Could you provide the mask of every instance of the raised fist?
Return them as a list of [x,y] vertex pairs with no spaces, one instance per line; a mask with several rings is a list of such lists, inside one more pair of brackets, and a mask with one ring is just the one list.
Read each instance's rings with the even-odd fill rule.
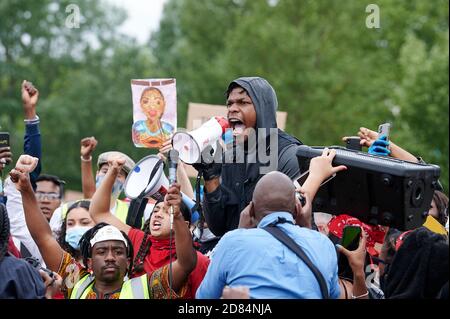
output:
[[83,158],[83,159],[88,160],[90,159],[92,153],[95,149],[97,144],[98,143],[94,136],[90,137],[87,137],[82,139],[80,143],[81,145],[80,153]]
[[19,158],[16,164],[16,165],[15,169],[21,172],[26,173],[30,173],[35,169],[37,165],[39,160],[38,158],[23,154]]
[[116,171],[118,174],[122,168],[126,161],[124,157],[119,155],[113,155],[108,158],[108,161],[109,167]]
[[23,192],[33,192],[33,191],[29,178],[29,174],[26,172],[16,169],[12,169],[9,174],[12,182],[14,183],[18,191]]
[[35,107],[38,101],[39,95],[39,91],[34,87],[32,83],[25,80],[22,83],[21,92],[22,90],[22,101],[25,109],[30,109]]

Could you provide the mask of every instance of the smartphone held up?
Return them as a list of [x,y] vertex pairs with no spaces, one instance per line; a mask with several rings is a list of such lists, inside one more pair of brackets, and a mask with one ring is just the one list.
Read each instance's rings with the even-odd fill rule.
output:
[[[340,245],[350,251],[354,251],[358,248],[361,236],[362,231],[360,226],[356,225],[348,225],[343,228],[343,233]],[[338,268],[339,276],[351,280],[353,277],[353,272],[351,268],[347,258],[344,254],[340,253],[338,259]]]

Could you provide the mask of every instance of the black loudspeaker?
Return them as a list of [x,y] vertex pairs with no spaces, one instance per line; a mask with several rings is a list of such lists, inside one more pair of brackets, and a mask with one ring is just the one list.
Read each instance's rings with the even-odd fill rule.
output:
[[[333,161],[332,166],[345,165],[348,170],[337,173],[335,177],[320,188],[313,202],[313,212],[324,212],[336,215],[341,214],[347,214],[355,217],[366,223],[374,225],[378,224],[393,227],[403,231],[419,227],[425,222],[426,214],[430,207],[434,191],[438,186],[438,180],[440,173],[440,166],[403,161],[388,157],[371,155],[367,153],[336,146],[328,147],[336,150],[336,155]],[[301,172],[307,172],[311,158],[321,155],[324,147],[310,147],[303,145],[298,148],[297,155]]]

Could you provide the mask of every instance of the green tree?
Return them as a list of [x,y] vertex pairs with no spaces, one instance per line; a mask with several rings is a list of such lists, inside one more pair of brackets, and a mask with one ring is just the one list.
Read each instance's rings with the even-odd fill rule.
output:
[[413,34],[409,34],[401,50],[400,62],[402,69],[402,79],[397,89],[399,110],[398,117],[403,119],[402,136],[400,140],[411,152],[421,155],[427,162],[441,164],[441,181],[448,191],[448,166],[449,140],[444,136],[448,136],[449,116],[449,101],[448,90],[449,82],[448,73],[441,71],[449,68],[449,35],[448,31],[443,34],[428,51],[426,43],[418,38]]
[[[448,149],[448,87],[445,87],[447,77],[443,36],[448,30],[448,2],[444,0],[426,2],[418,0],[378,1],[381,17],[381,29],[369,29],[365,26],[367,1],[294,0],[267,1],[263,0],[213,0],[206,3],[188,0],[172,1],[167,4],[159,30],[151,40],[160,73],[176,77],[183,107],[190,101],[223,104],[224,100],[223,92],[230,80],[243,75],[256,75],[266,77],[276,90],[281,110],[288,112],[287,131],[309,145],[322,145],[341,144],[341,136],[355,134],[360,126],[376,129],[380,123],[388,121],[393,123],[392,138],[407,149],[422,155],[426,161],[441,165],[444,179],[448,171],[448,161],[434,151],[439,148],[444,155]],[[411,34],[424,44],[425,55],[418,68],[408,63],[405,51]],[[420,117],[420,103],[432,103],[442,116]],[[425,133],[421,139],[416,138],[423,127],[438,126],[433,140]],[[423,100],[415,96],[420,87],[429,99]],[[412,78],[407,75],[408,69],[421,74]],[[413,57],[421,53],[410,47],[409,56]],[[430,57],[433,61],[426,64],[421,63]],[[185,114],[182,110],[180,122],[184,122]]]
[[[150,50],[119,34],[117,29],[126,17],[125,12],[104,2],[91,0],[81,1],[58,1],[54,0],[34,1],[21,1],[5,0],[0,3],[0,97],[0,128],[12,132],[12,143],[15,159],[22,153],[24,127],[20,97],[20,85],[23,79],[31,80],[40,90],[40,99],[37,111],[41,118],[41,126],[43,154],[42,158],[43,172],[55,174],[65,179],[70,189],[80,189],[80,173],[79,144],[82,137],[94,135],[99,139],[98,152],[115,149],[136,155],[144,153],[131,147],[131,110],[130,79],[138,76],[147,77],[152,61]],[[80,28],[69,28],[65,25],[70,12],[65,10],[69,4],[76,4],[80,10]]]

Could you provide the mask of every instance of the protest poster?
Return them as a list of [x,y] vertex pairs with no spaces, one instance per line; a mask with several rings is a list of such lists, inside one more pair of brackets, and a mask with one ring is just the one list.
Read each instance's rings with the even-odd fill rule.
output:
[[161,147],[162,143],[170,138],[176,130],[177,124],[177,108],[176,85],[176,80],[172,78],[168,79],[137,79],[131,80],[132,97],[133,107],[133,115],[132,138],[133,142],[136,147],[151,148],[157,149]]

